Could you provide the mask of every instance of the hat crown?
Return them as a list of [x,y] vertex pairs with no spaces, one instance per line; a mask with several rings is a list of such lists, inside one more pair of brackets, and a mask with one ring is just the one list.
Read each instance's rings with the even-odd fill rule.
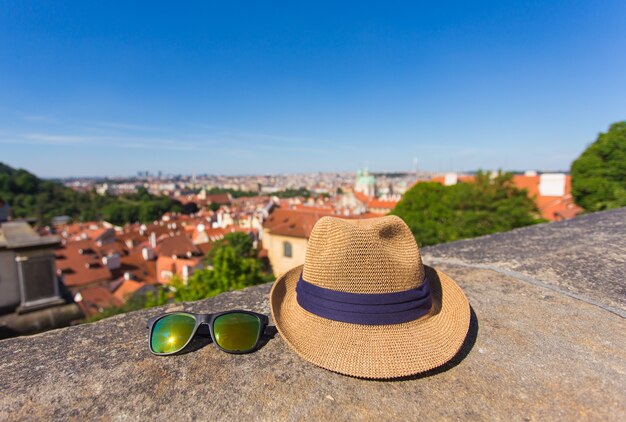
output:
[[320,219],[314,227],[307,245],[303,274],[303,278],[308,282],[324,288],[345,292],[371,294],[404,291],[418,287],[423,283],[424,271],[419,250],[411,231],[403,220],[396,216],[387,216],[378,218],[354,220],[342,219],[328,216]]

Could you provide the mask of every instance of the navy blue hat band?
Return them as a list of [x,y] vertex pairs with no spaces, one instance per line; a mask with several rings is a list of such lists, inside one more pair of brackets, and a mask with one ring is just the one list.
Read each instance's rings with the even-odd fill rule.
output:
[[342,292],[317,286],[304,280],[301,275],[296,287],[297,301],[302,308],[314,314],[327,319],[355,324],[376,325],[398,324],[415,320],[425,315],[431,310],[432,300],[429,283],[427,279],[417,288],[399,292],[376,294],[369,294]]

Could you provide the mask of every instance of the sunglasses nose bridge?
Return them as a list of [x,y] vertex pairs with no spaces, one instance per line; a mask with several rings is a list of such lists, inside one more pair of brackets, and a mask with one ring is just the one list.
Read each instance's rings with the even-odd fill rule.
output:
[[210,335],[211,328],[209,322],[210,321],[199,321],[197,329],[197,333],[201,335]]

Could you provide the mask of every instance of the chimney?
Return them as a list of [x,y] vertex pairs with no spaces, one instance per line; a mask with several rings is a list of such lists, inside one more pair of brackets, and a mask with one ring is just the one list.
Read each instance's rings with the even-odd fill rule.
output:
[[540,175],[539,194],[541,196],[561,196],[565,195],[566,179],[566,175],[563,173],[545,173]]
[[447,186],[456,185],[458,182],[458,174],[456,173],[446,173],[444,177],[444,185]]
[[154,259],[154,252],[152,248],[149,248],[145,247],[143,248],[142,249],[142,256],[144,260],[148,261]]
[[103,264],[109,268],[110,270],[114,270],[120,268],[121,266],[121,259],[119,254],[115,253],[112,254],[104,257],[102,259]]
[[182,269],[182,277],[185,282],[187,281],[189,277],[192,273],[192,267],[188,266],[189,265],[184,265]]
[[157,241],[156,240],[156,234],[157,233],[153,232],[150,235],[150,245],[152,248],[156,248]]

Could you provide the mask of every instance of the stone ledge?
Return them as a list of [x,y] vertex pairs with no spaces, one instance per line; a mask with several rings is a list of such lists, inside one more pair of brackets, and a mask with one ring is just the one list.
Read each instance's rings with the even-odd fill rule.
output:
[[536,225],[502,233],[424,248],[424,260],[493,269],[512,274],[518,273],[558,290],[620,312],[622,316],[626,316],[626,279],[624,275],[626,266],[626,207],[614,210],[585,215],[572,220]]
[[[597,304],[623,309],[610,293],[625,286],[622,274],[613,267],[598,267],[595,280],[589,280],[583,267],[589,264],[578,257],[581,249],[559,255],[564,260],[553,272],[546,246],[552,251],[567,250],[569,243],[558,246],[559,241],[584,237],[586,253],[614,266],[625,254],[612,251],[626,235],[623,223],[625,210],[582,217],[566,224],[556,223],[425,249],[425,259],[455,278],[467,294],[474,312],[471,333],[462,352],[448,366],[415,378],[393,382],[369,381],[342,376],[313,366],[294,354],[272,329],[258,352],[247,355],[226,355],[210,344],[196,343],[190,352],[176,357],[155,357],[148,352],[145,319],[164,310],[154,309],[118,316],[96,323],[0,341],[0,420],[57,419],[145,419],[149,418],[289,420],[314,419],[504,419],[580,419],[623,420],[626,416],[626,399],[622,391],[626,381],[626,339],[624,318]],[[211,312],[238,307],[268,313],[269,284],[228,293],[206,300],[182,305],[184,310]],[[605,292],[587,295],[590,281]],[[514,275],[540,279],[546,286],[531,283]],[[517,245],[505,250],[482,250],[488,246]],[[569,286],[583,286],[574,293],[581,298],[572,296]],[[487,264],[494,268],[476,268]]]

